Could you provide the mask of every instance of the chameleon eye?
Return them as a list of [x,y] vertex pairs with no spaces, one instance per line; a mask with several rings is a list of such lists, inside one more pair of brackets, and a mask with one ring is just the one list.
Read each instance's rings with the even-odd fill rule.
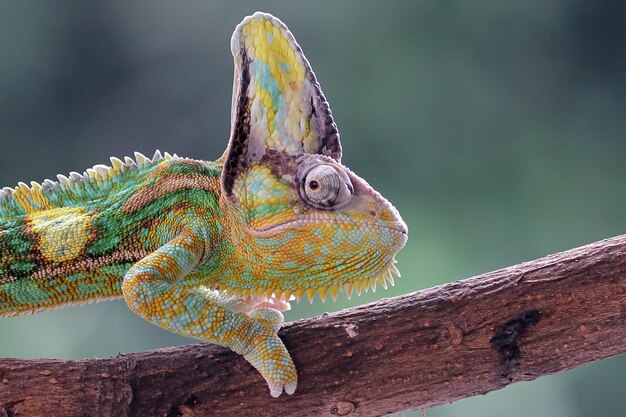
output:
[[332,208],[346,201],[352,196],[353,192],[352,184],[346,174],[341,172],[329,165],[319,165],[312,168],[306,175],[304,182],[304,195],[308,201],[314,206],[320,208]]

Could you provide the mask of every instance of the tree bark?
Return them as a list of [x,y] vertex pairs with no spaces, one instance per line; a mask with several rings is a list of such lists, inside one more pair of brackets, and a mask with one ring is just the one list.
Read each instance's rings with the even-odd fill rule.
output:
[[299,370],[299,384],[295,395],[272,399],[261,376],[239,356],[224,348],[203,344],[123,355],[113,358],[70,361],[7,359],[0,360],[0,416],[208,416],[212,415],[325,416],[375,416],[427,408],[498,389],[515,382],[532,379],[626,352],[626,234],[574,249],[464,280],[342,311],[288,324],[280,333]]

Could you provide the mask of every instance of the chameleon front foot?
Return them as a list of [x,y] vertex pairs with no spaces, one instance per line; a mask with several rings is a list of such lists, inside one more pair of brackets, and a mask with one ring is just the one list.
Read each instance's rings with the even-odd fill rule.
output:
[[259,371],[268,384],[271,396],[275,398],[281,395],[283,390],[290,395],[294,393],[297,386],[297,372],[294,364],[288,352],[281,339],[276,334],[283,322],[283,315],[277,310],[270,308],[261,308],[249,313],[262,329],[255,335],[248,351],[243,354],[244,358]]
[[297,386],[297,374],[296,369],[290,356],[282,342],[278,336],[274,334],[269,334],[264,336],[259,336],[251,350],[243,355],[246,360],[257,369],[266,381],[270,390],[270,394],[275,398],[281,395],[283,390],[288,394],[293,394]]

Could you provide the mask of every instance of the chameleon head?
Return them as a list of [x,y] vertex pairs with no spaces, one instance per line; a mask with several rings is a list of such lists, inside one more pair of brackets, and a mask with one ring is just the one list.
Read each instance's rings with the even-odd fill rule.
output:
[[362,179],[341,164],[342,151],[336,126],[327,102],[306,58],[288,29],[274,16],[256,13],[240,23],[233,35],[232,48],[235,59],[235,86],[233,95],[232,124],[229,146],[223,158],[222,186],[223,204],[231,205],[229,212],[237,217],[230,232],[239,252],[237,259],[248,259],[250,265],[244,268],[243,275],[254,276],[254,289],[243,280],[233,280],[227,286],[283,299],[293,295],[299,298],[306,293],[311,300],[316,290],[324,300],[328,291],[334,299],[341,288],[350,296],[354,288],[357,292],[392,282],[391,271],[397,272],[393,258],[407,241],[407,228],[396,209]]

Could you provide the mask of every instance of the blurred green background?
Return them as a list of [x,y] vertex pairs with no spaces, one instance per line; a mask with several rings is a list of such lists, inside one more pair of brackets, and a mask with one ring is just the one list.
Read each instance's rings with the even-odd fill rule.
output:
[[[587,2],[583,1],[433,1],[251,2],[215,1],[0,2],[0,186],[13,186],[19,181],[40,180],[108,161],[109,155],[126,156],[137,150],[150,156],[156,148],[186,156],[211,160],[221,156],[228,138],[233,63],[229,48],[231,31],[242,18],[258,9],[273,13],[287,23],[307,55],[330,102],[342,136],[345,163],[394,203],[410,227],[410,241],[398,258],[403,276],[391,290],[333,304],[297,305],[286,317],[292,320],[417,290],[528,260],[626,232],[626,3],[622,1]],[[193,342],[145,323],[118,301],[0,321],[0,356],[75,358],[101,356]],[[427,416],[624,416],[626,407],[626,356],[622,356],[428,411]]]

